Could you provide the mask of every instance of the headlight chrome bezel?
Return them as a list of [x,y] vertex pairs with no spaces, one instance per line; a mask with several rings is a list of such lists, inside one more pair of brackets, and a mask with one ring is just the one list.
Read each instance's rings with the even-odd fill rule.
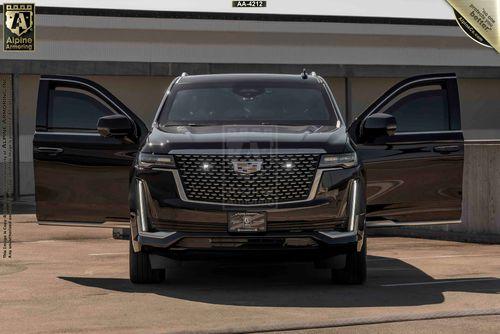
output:
[[332,154],[326,154],[322,155],[319,164],[319,168],[352,168],[357,166],[358,164],[357,154],[354,152],[348,152],[350,153]]
[[162,168],[175,168],[175,161],[173,155],[158,154],[152,153],[144,153],[140,152],[137,162],[137,166],[141,168],[151,168],[155,167]]

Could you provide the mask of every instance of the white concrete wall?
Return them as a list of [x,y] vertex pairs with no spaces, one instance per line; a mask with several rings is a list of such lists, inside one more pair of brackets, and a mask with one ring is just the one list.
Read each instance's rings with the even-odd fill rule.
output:
[[468,143],[465,147],[465,155],[463,192],[462,225],[450,226],[450,231],[457,231],[474,234],[488,234],[488,233],[500,235],[500,202],[500,143]]
[[458,26],[430,26],[379,24],[300,22],[274,22],[182,19],[160,19],[146,18],[37,15],[36,51],[32,53],[0,53],[0,59],[77,60],[112,61],[165,62],[228,63],[323,64],[364,64],[470,66],[500,66],[500,57],[491,49],[480,47],[463,33]]

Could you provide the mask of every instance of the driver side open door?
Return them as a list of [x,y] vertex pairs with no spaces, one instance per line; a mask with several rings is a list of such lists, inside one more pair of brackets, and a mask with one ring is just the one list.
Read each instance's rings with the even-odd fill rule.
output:
[[[147,134],[147,129],[143,122],[112,94],[97,83],[82,78],[65,76],[42,76],[40,80],[37,109],[36,128],[33,144],[36,207],[37,219],[40,224],[57,224],[79,226],[102,226],[109,223],[120,227],[119,222],[128,222],[129,218],[128,196],[129,192],[129,171],[139,146]],[[96,131],[99,118],[113,115],[126,116],[133,128],[133,134],[123,137],[103,137]]]

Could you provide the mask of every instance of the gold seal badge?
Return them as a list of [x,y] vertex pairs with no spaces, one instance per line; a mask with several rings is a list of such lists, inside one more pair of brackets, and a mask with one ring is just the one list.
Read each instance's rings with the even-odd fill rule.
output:
[[453,7],[456,16],[457,22],[467,35],[477,42],[488,47],[492,47],[498,52],[500,52],[500,32],[499,28],[500,10],[500,0],[446,0]]

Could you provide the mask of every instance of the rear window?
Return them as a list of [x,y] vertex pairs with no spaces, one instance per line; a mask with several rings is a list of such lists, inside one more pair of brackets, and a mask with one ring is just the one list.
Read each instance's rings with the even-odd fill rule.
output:
[[202,86],[193,84],[183,85],[174,88],[163,109],[159,119],[160,125],[177,124],[277,124],[334,124],[337,120],[325,89],[320,85],[302,85],[253,83],[251,84],[231,84],[211,86]]

